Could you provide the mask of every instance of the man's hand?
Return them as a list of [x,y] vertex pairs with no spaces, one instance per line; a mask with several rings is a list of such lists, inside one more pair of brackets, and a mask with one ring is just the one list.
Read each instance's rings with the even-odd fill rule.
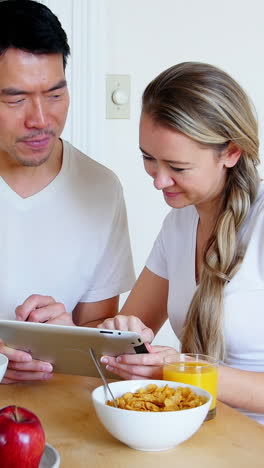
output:
[[55,299],[49,296],[45,296],[35,294],[28,297],[24,302],[24,303],[18,306],[15,311],[16,313],[16,320],[33,322],[54,324],[65,325],[69,325],[74,326],[71,315],[66,311],[65,306],[61,303],[55,301]]
[[28,353],[18,350],[7,347],[0,339],[0,353],[4,354],[9,360],[8,367],[3,379],[1,383],[3,384],[16,383],[25,381],[42,380],[46,380],[52,377],[52,371],[53,369],[51,364],[46,362],[41,361],[32,359],[32,356]]
[[[5,384],[36,380],[45,380],[51,378],[53,369],[52,365],[50,363],[34,359],[32,357],[29,353],[11,348],[5,345],[1,339],[0,342],[0,352],[8,357],[9,361],[7,370],[2,381]],[[64,325],[70,325],[74,326],[71,315],[67,313],[63,304],[57,302],[50,296],[37,295],[36,294],[28,297],[24,302],[16,308],[16,320],[23,321]]]

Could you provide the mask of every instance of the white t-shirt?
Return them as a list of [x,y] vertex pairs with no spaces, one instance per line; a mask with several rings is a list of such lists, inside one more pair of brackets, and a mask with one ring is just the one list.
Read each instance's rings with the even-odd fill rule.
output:
[[[237,368],[250,371],[264,372],[264,233],[264,184],[261,183],[258,195],[243,226],[239,232],[240,246],[241,251],[245,253],[243,262],[239,270],[230,282],[224,287],[224,332],[226,347],[226,353],[225,364]],[[168,315],[171,325],[176,335],[180,336],[189,306],[196,289],[195,272],[195,260],[197,225],[199,217],[195,207],[189,206],[181,209],[172,209],[165,219],[163,225],[146,264],[149,269],[156,274],[169,280]],[[264,424],[264,415],[243,412]]]
[[94,302],[110,298],[132,288],[135,280],[128,230],[126,213],[122,189],[117,177],[108,169],[83,154],[68,143],[63,141],[63,162],[60,172],[52,182],[37,194],[24,199],[17,195],[0,176],[0,210],[1,216],[0,241],[0,319],[15,319],[15,306],[20,304],[31,294],[49,295],[64,305],[70,314],[78,302]]

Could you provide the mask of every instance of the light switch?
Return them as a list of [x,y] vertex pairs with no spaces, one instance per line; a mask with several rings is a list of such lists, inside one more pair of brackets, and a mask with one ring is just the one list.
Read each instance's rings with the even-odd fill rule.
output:
[[106,119],[130,119],[130,75],[106,75]]

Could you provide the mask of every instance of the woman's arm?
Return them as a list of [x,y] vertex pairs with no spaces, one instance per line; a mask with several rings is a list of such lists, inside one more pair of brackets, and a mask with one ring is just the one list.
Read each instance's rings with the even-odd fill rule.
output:
[[127,330],[136,331],[140,333],[148,327],[156,334],[167,318],[168,281],[165,279],[155,274],[145,267],[142,272],[126,301],[120,313],[113,318],[110,318],[99,324],[98,327],[103,328]]
[[244,409],[253,412],[264,413],[264,372],[258,372],[246,371],[226,366],[220,366],[219,371],[218,398],[221,401],[235,407]]
[[155,274],[146,267],[145,266],[121,311],[122,315],[133,315],[139,317],[145,325],[152,329],[155,335],[167,319],[168,282],[169,281]]

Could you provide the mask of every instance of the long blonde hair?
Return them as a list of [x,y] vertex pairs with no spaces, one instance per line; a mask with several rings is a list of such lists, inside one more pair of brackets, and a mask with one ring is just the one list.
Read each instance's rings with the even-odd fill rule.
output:
[[260,180],[257,168],[259,161],[259,147],[257,123],[252,106],[246,94],[239,84],[223,71],[209,64],[194,62],[184,62],[170,68],[162,73],[149,84],[143,93],[142,111],[150,116],[156,123],[162,126],[172,128],[190,137],[194,140],[214,148],[218,154],[232,141],[241,151],[241,156],[235,166],[227,170],[227,179],[220,212],[213,232],[205,248],[200,282],[194,295],[187,314],[181,338],[183,352],[187,352],[208,354],[223,359],[225,348],[223,334],[223,290],[226,283],[230,281],[239,268],[243,255],[239,250],[237,234],[246,217],[256,196]]

